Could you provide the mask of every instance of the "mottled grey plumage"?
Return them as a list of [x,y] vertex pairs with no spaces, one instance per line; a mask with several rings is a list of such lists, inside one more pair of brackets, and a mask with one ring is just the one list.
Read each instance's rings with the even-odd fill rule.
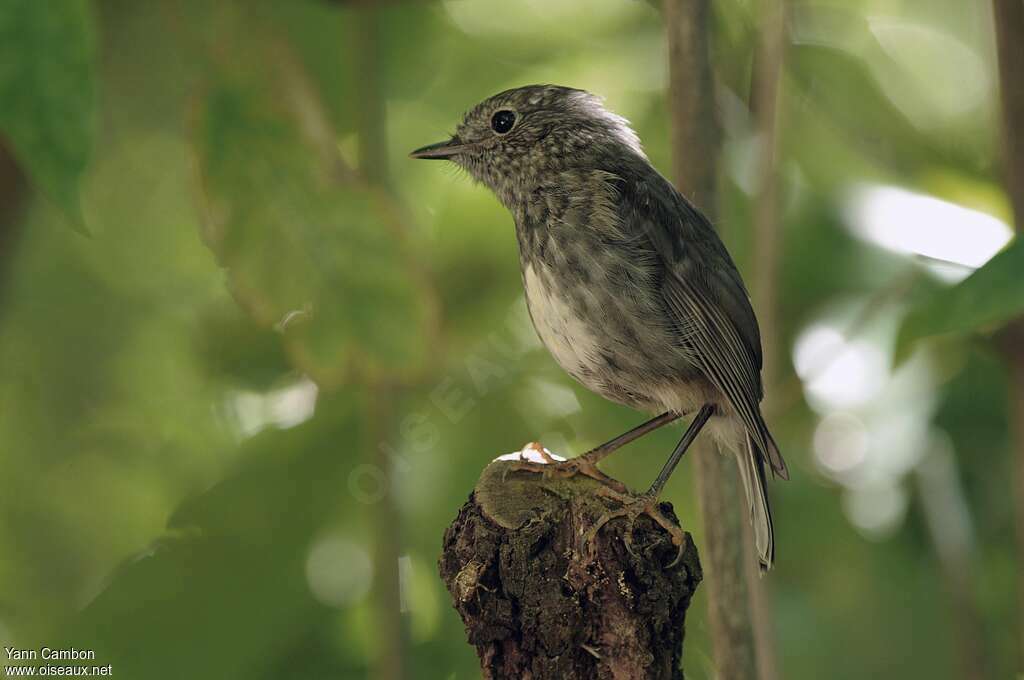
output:
[[762,356],[758,326],[739,272],[707,219],[652,167],[626,120],[607,111],[598,98],[580,90],[542,84],[510,90],[491,97],[468,112],[452,140],[413,152],[414,157],[450,158],[491,189],[514,215],[528,306],[538,335],[559,364],[574,378],[593,391],[617,403],[652,412],[692,413],[709,403],[716,407],[709,424],[720,441],[735,452],[750,504],[759,556],[765,568],[773,561],[774,542],[765,484],[764,463],[785,478],[786,467],[760,413]]

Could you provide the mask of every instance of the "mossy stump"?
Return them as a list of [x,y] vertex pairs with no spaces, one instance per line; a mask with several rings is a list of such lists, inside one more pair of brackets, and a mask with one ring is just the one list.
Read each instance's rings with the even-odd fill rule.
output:
[[[697,551],[689,535],[679,564],[667,568],[678,552],[667,533],[646,516],[639,517],[633,528],[632,553],[624,540],[628,522],[617,518],[603,527],[590,548],[582,538],[598,517],[616,505],[595,493],[600,484],[584,475],[562,480],[520,470],[505,474],[512,463],[501,459],[485,468],[472,494],[446,532],[439,570],[467,630],[468,641],[476,647],[485,679],[547,680],[642,679],[670,680],[683,677],[680,665],[686,612],[702,574]],[[661,509],[674,519],[670,505],[664,502]]]

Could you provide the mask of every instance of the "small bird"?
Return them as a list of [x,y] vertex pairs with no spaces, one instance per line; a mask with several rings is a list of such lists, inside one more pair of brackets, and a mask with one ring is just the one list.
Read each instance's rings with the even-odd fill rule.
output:
[[[746,492],[760,566],[766,571],[774,562],[774,535],[766,487],[765,465],[787,480],[787,468],[760,412],[762,353],[759,328],[740,274],[707,218],[651,165],[628,121],[606,109],[599,98],[583,90],[553,85],[531,85],[501,92],[470,109],[450,139],[415,150],[411,158],[451,160],[493,191],[514,218],[527,305],[536,333],[559,365],[586,388],[616,403],[659,415],[631,430],[569,461],[523,468],[565,475],[584,474],[604,482],[606,493],[620,501],[620,508],[598,519],[589,536],[614,517],[650,516],[670,533],[681,554],[685,535],[658,510],[658,497],[669,476],[705,424],[724,448],[734,453]],[[648,492],[636,496],[598,470],[596,463],[619,447],[689,413],[696,415]]]

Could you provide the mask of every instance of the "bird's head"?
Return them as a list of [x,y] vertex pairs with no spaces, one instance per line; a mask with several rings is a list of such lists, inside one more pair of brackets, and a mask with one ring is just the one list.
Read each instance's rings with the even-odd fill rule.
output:
[[607,110],[599,98],[582,90],[552,85],[531,85],[502,92],[483,101],[468,112],[450,139],[415,150],[410,154],[412,158],[451,160],[467,170],[474,178],[488,186],[510,207],[546,177],[571,168],[600,168],[604,159],[630,154],[644,157],[639,140],[625,119]]

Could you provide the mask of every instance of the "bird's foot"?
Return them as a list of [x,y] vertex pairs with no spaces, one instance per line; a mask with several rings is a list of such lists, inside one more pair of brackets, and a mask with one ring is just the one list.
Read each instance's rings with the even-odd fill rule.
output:
[[[508,474],[519,471],[526,471],[542,474],[546,479],[561,478],[568,478],[578,475],[584,475],[597,481],[605,487],[621,496],[629,495],[628,489],[625,485],[599,470],[595,462],[586,454],[566,460],[555,459],[539,442],[530,442],[520,453],[520,459],[512,462],[505,470],[503,480]],[[527,451],[533,451],[546,462],[541,463],[528,460],[525,455]]]
[[660,510],[658,498],[654,495],[647,493],[636,495],[618,492],[603,486],[597,493],[620,503],[620,507],[607,512],[597,519],[584,535],[583,540],[591,555],[596,554],[596,539],[601,529],[612,520],[622,517],[626,519],[628,524],[624,536],[624,543],[631,555],[636,555],[633,549],[633,533],[635,522],[640,515],[646,515],[666,531],[677,549],[676,557],[665,568],[674,568],[681,559],[688,540],[683,530]]

